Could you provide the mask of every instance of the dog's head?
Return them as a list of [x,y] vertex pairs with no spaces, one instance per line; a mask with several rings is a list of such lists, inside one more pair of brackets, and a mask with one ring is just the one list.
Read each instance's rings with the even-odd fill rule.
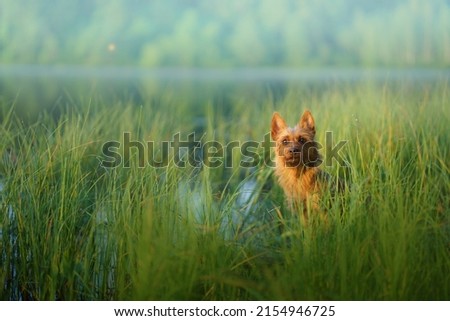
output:
[[287,167],[317,167],[320,163],[320,157],[317,149],[317,145],[314,140],[315,132],[315,124],[314,119],[309,111],[305,111],[296,126],[292,128],[288,127],[284,119],[276,112],[273,114],[271,128],[271,134],[272,138],[276,143],[276,147],[277,159]]

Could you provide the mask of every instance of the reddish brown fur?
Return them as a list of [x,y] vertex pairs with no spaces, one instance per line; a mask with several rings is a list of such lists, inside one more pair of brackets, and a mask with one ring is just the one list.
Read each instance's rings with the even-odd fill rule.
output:
[[308,206],[317,207],[320,193],[326,174],[317,167],[321,162],[314,137],[315,137],[315,124],[314,119],[309,111],[305,111],[296,126],[292,128],[288,127],[283,118],[276,112],[272,116],[271,134],[272,138],[276,143],[276,163],[275,174],[278,178],[278,182],[283,189],[288,203],[292,210],[298,210],[303,207],[303,212],[306,216]]

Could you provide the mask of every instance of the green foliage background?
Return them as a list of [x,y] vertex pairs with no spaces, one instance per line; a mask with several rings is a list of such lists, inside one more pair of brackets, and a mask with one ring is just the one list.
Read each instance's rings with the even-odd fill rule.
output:
[[[243,1],[173,0],[159,1],[129,0],[0,0],[0,300],[450,300],[450,138],[449,125],[450,5],[448,0],[421,1],[417,0],[393,1],[339,0],[331,1],[257,0]],[[175,151],[168,155],[168,167],[137,166],[142,158],[134,147],[129,167],[102,168],[102,145],[109,141],[122,141],[123,133],[131,133],[132,140],[158,143],[171,140],[175,132],[184,137],[194,132],[205,141],[215,140],[221,143],[259,141],[269,132],[272,112],[278,110],[292,126],[305,108],[311,109],[317,122],[317,141],[324,144],[326,131],[332,131],[335,141],[348,141],[342,155],[352,166],[344,168],[335,163],[323,169],[350,187],[336,197],[327,192],[321,197],[327,221],[311,219],[311,224],[303,227],[298,215],[285,209],[283,193],[273,177],[273,168],[261,163],[250,169],[238,165],[245,155],[232,154],[232,167],[181,167],[174,164]]]
[[450,65],[450,3],[444,0],[421,1],[415,0],[394,1],[340,0],[333,1],[261,0],[237,0],[221,1],[197,0],[185,1],[179,0],[157,1],[127,0],[34,1],[26,0],[4,0],[0,5],[0,62],[4,64],[77,64],[100,65],[132,65],[150,67],[169,66],[200,67],[279,66],[287,67],[334,66],[441,67]]

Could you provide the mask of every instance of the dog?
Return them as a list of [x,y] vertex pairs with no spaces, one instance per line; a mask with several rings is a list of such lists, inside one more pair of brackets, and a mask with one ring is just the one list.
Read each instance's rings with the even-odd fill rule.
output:
[[278,112],[273,113],[271,124],[271,137],[276,143],[276,161],[275,174],[278,179],[278,183],[282,188],[286,197],[287,203],[291,211],[303,213],[303,217],[307,222],[309,213],[313,210],[319,208],[319,204],[321,191],[325,188],[329,180],[329,175],[317,167],[323,162],[318,151],[317,144],[314,139],[316,131],[314,119],[310,111],[306,110],[295,127],[289,127],[285,121]]

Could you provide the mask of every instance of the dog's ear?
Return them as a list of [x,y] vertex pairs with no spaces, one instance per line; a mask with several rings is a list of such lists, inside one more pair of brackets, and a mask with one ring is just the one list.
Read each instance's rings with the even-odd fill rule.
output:
[[315,122],[313,117],[309,110],[306,110],[301,117],[299,123],[300,128],[302,128],[310,130],[315,134]]
[[279,113],[275,112],[272,117],[271,128],[271,135],[273,140],[277,140],[278,136],[280,132],[281,131],[287,127],[287,125],[285,121],[280,115]]

